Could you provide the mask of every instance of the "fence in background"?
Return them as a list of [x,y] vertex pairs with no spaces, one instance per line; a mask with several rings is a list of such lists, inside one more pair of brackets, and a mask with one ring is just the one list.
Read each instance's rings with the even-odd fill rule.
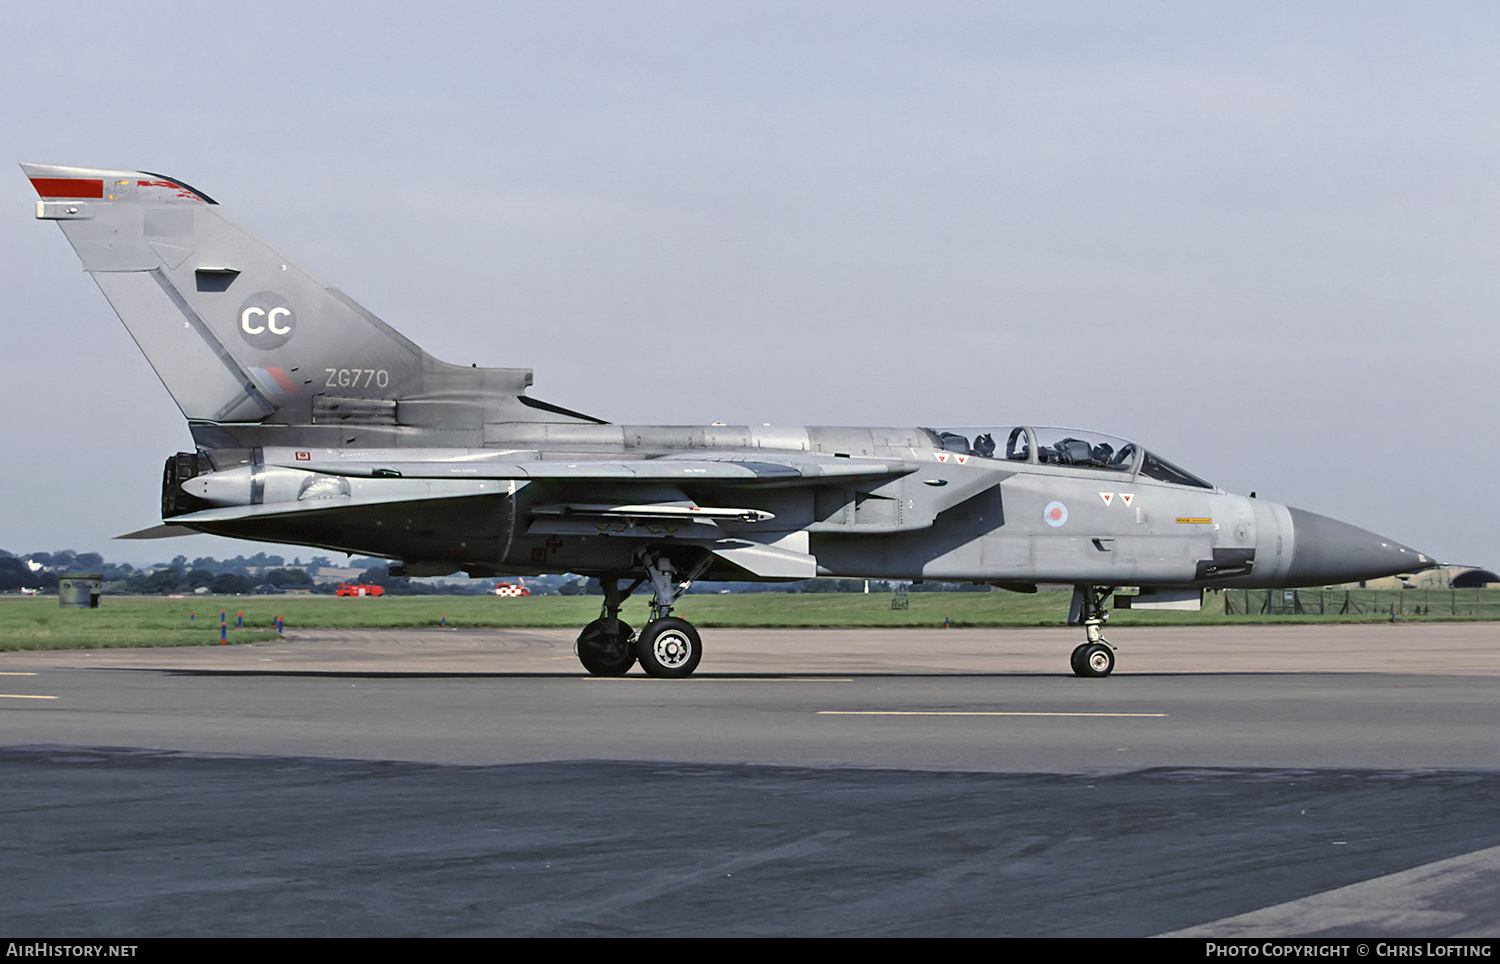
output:
[[1485,616],[1500,616],[1500,590],[1492,589],[1310,589],[1222,590],[1225,615],[1346,615],[1351,614]]

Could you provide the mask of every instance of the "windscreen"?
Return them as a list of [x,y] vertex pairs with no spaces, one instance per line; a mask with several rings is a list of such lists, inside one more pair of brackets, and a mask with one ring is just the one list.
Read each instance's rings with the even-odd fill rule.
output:
[[1215,487],[1205,481],[1150,452],[1146,452],[1140,473],[1147,478],[1170,483],[1210,489]]

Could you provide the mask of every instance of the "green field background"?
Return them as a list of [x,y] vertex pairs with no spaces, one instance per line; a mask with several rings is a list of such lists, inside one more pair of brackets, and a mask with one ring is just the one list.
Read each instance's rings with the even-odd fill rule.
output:
[[[218,644],[221,610],[227,614],[231,644],[273,640],[272,617],[284,618],[288,634],[307,628],[339,628],[484,627],[580,627],[600,614],[601,596],[544,596],[513,598],[486,596],[416,596],[364,598],[302,596],[161,598],[104,596],[99,610],[63,610],[55,597],[0,597],[0,650],[197,645]],[[1065,625],[1070,593],[949,592],[909,594],[909,609],[892,609],[890,594],[801,593],[693,594],[684,597],[674,612],[701,627],[926,627],[1028,627]],[[1302,615],[1264,614],[1265,592],[1208,594],[1201,613],[1114,611],[1110,625],[1216,625],[1389,620],[1393,606],[1400,620],[1500,618],[1500,590],[1425,591],[1357,590],[1347,595],[1341,590],[1319,596],[1316,591],[1301,591]],[[636,629],[646,622],[648,596],[629,599],[621,616]],[[1225,597],[1249,613],[1225,614]],[[1346,599],[1365,611],[1339,613]],[[1272,601],[1282,604],[1282,593],[1276,592]]]

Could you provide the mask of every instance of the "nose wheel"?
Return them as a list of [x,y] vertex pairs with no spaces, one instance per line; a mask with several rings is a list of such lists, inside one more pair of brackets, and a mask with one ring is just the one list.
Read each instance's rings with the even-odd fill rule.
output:
[[1069,617],[1069,625],[1083,624],[1087,641],[1073,649],[1069,665],[1076,676],[1088,678],[1101,678],[1109,676],[1115,667],[1115,649],[1102,635],[1102,626],[1107,621],[1109,613],[1105,605],[1114,587],[1075,586]]
[[1081,644],[1073,650],[1070,660],[1072,670],[1075,675],[1088,678],[1099,678],[1108,676],[1113,670],[1115,663],[1115,657],[1112,649],[1101,637],[1101,642]]

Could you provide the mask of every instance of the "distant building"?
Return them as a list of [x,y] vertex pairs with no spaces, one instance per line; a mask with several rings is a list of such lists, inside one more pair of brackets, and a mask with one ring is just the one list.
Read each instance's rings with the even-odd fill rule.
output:
[[1483,588],[1500,583],[1500,575],[1488,570],[1480,569],[1468,569],[1460,572],[1450,580],[1450,587],[1456,589]]
[[1482,588],[1489,585],[1500,587],[1500,577],[1490,570],[1461,567],[1438,567],[1413,574],[1405,579],[1395,576],[1344,585],[1336,588],[1405,589],[1447,589]]

